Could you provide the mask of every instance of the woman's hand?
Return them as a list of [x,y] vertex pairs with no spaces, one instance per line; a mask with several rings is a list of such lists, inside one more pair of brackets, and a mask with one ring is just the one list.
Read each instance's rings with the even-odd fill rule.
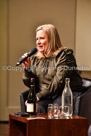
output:
[[[22,64],[24,68],[25,69],[29,67],[30,67],[31,64],[29,56],[26,60],[26,62],[25,60]],[[27,53],[25,53],[22,57],[22,58],[27,57]]]
[[27,106],[27,99],[25,102],[25,106]]
[[38,96],[37,99],[38,102],[40,100]]
[[[27,99],[25,102],[25,106],[27,106]],[[37,98],[37,102],[40,100],[38,96]]]

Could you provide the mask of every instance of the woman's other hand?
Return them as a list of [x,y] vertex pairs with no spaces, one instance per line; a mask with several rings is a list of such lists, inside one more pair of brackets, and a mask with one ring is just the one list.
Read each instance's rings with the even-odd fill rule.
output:
[[38,96],[37,99],[38,102],[40,100]]
[[27,99],[25,102],[25,106],[27,106]]
[[[27,99],[25,102],[25,106],[27,106]],[[37,102],[40,100],[38,96],[37,98]]]

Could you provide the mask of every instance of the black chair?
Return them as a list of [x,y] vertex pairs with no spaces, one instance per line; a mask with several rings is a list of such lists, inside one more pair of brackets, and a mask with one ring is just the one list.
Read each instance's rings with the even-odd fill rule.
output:
[[82,116],[88,118],[89,122],[90,125],[91,123],[91,106],[90,108],[91,100],[91,79],[88,79],[84,78],[82,79],[83,83],[83,88],[84,86],[85,90],[82,94],[77,97],[75,105],[75,110],[74,114],[77,115]]
[[26,110],[25,101],[26,101],[28,96],[29,90],[27,90],[23,92],[20,94],[20,102],[21,108],[21,112],[26,112]]
[[[89,126],[91,123],[91,106],[90,108],[91,100],[91,79],[82,78],[84,79],[82,79],[83,83],[83,87],[85,87],[85,91],[80,95],[78,96],[75,103],[75,107],[74,114],[77,115],[82,116],[88,118],[89,122]],[[29,90],[27,90],[23,92],[20,94],[20,100],[21,108],[21,112],[25,112],[26,110],[25,102],[27,99],[27,95],[28,97]]]

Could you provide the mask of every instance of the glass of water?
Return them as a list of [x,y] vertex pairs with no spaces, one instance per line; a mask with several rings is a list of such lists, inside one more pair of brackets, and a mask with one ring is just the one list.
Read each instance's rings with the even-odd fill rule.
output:
[[53,104],[48,104],[48,118],[51,119],[53,118],[54,111],[54,107]]
[[59,115],[59,111],[60,113],[59,109],[59,105],[58,104],[54,104],[54,118],[57,119],[58,119]]

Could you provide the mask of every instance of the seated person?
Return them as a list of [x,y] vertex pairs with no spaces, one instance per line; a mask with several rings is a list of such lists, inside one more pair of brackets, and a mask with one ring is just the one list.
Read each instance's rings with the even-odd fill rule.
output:
[[[81,92],[83,91],[82,84],[82,80],[77,69],[77,66],[75,58],[73,54],[73,50],[62,46],[58,32],[55,26],[51,24],[40,25],[36,30],[36,45],[38,50],[36,54],[33,55],[29,58],[23,63],[22,64],[24,67],[23,80],[25,85],[29,87],[30,87],[30,80],[32,77],[35,78],[36,94],[37,99],[38,103],[38,112],[41,113],[45,113],[47,110],[48,104],[51,103],[59,103],[57,104],[61,105],[61,98],[62,92],[64,88],[65,82],[65,78],[70,78],[70,85],[73,93],[74,92]],[[24,56],[27,56],[27,54],[24,54]],[[25,103],[27,106],[27,101]]]

